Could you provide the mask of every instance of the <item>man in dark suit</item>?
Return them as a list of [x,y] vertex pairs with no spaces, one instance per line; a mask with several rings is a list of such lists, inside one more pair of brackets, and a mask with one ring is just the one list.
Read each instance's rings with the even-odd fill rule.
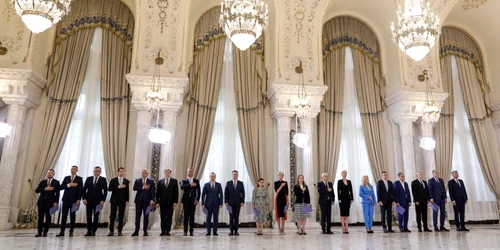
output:
[[65,177],[60,187],[60,190],[64,190],[62,201],[62,211],[61,228],[60,233],[56,235],[56,237],[65,236],[65,231],[68,213],[69,210],[70,214],[70,227],[69,236],[73,236],[74,229],[75,225],[76,215],[76,211],[72,212],[73,205],[80,206],[80,201],[82,197],[83,193],[82,191],[83,187],[83,177],[77,176],[78,168],[77,166],[71,166],[71,175]]
[[465,227],[465,206],[468,201],[468,197],[466,189],[463,180],[459,179],[459,175],[457,171],[453,171],[452,174],[453,178],[449,180],[448,185],[449,192],[451,201],[452,201],[454,212],[455,222],[456,228],[457,226],[457,231],[469,231],[469,229]]
[[331,212],[332,206],[335,202],[335,195],[333,189],[333,184],[330,182],[328,182],[328,177],[329,177],[327,173],[323,173],[321,176],[323,181],[318,182],[317,187],[318,185],[319,199],[319,203],[321,210],[321,218],[322,234],[334,234],[331,230]]
[[[384,233],[395,233],[392,229],[392,205],[394,200],[393,197],[393,183],[388,180],[388,173],[385,171],[381,172],[382,178],[377,184],[377,195],[379,206],[380,204],[381,221]],[[386,224],[386,217],[387,219],[387,227]]]
[[153,206],[155,197],[155,185],[152,179],[148,178],[148,174],[149,174],[147,169],[143,169],[141,175],[143,177],[136,179],[133,188],[133,190],[137,192],[135,197],[136,211],[135,226],[135,230],[132,236],[138,236],[139,231],[140,227],[141,214],[143,213],[144,217],[143,224],[143,228],[144,236],[148,236],[148,226],[149,216],[148,207]]
[[195,210],[198,203],[201,195],[201,191],[198,179],[194,178],[194,168],[189,168],[187,172],[188,173],[188,177],[182,181],[181,186],[181,190],[184,190],[182,200],[184,211],[184,236],[186,236],[188,231],[188,225],[189,227],[190,236],[193,236],[194,226],[194,222]]
[[445,187],[443,179],[439,178],[439,172],[436,170],[432,170],[433,178],[429,179],[428,182],[429,192],[429,196],[430,202],[437,205],[439,209],[440,215],[440,228],[438,228],[437,215],[438,217],[438,211],[433,210],[433,223],[435,232],[442,231],[450,231],[444,227],[445,219],[445,205],[447,202],[447,196]]
[[116,214],[118,209],[118,236],[123,236],[122,232],[125,209],[129,202],[129,187],[130,181],[124,177],[125,173],[125,169],[123,167],[119,167],[117,177],[110,180],[109,186],[108,190],[112,192],[110,201],[111,207],[110,218],[109,231],[108,236],[114,236],[114,229]]
[[[418,232],[423,232],[421,231],[429,232],[433,232],[428,228],[427,219],[427,213],[429,198],[428,184],[423,178],[423,172],[418,170],[417,174],[417,178],[411,183],[413,199],[415,206],[417,224],[418,228]],[[423,231],[422,229],[422,223],[423,225]]]
[[[83,236],[95,236],[96,231],[98,225],[100,212],[96,212],[97,205],[103,206],[107,196],[107,181],[105,177],[100,176],[101,172],[101,168],[98,166],[96,166],[93,171],[94,175],[87,178],[84,185],[83,192],[83,202],[86,206],[87,224],[87,233]],[[94,215],[94,219],[92,222],[92,216]]]
[[171,177],[171,170],[167,168],[164,172],[165,179],[159,180],[157,187],[156,198],[157,205],[156,206],[160,208],[161,222],[161,232],[160,236],[170,236],[170,232],[172,223],[173,213],[178,201],[179,189],[177,180]]
[[54,169],[49,169],[47,173],[47,178],[41,181],[35,191],[35,192],[40,194],[38,198],[37,204],[38,208],[38,234],[34,237],[46,237],[51,224],[51,220],[50,209],[53,207],[57,207],[58,205],[60,193],[60,186],[59,181],[53,178],[55,173]]
[[232,213],[230,213],[230,221],[229,225],[230,227],[230,231],[229,236],[234,235],[239,236],[238,230],[239,222],[239,218],[240,208],[244,206],[245,200],[245,192],[243,182],[238,180],[238,171],[233,169],[232,174],[232,180],[227,182],[225,188],[225,192],[224,196],[225,202],[226,207],[230,206],[232,210]]
[[[211,228],[213,228],[213,235],[218,236],[217,230],[218,228],[218,219],[219,209],[222,208],[223,200],[223,196],[222,187],[220,183],[216,182],[216,174],[212,172],[210,175],[210,182],[208,182],[204,185],[202,195],[202,207],[207,209],[206,225],[207,231],[206,236],[211,236]],[[212,215],[214,219],[212,224]]]
[[401,171],[398,175],[399,181],[394,182],[394,201],[396,202],[396,206],[399,206],[405,209],[405,211],[402,215],[398,213],[398,225],[401,232],[412,232],[408,228],[409,212],[409,208],[411,205],[411,199],[409,187],[405,180],[405,176]]

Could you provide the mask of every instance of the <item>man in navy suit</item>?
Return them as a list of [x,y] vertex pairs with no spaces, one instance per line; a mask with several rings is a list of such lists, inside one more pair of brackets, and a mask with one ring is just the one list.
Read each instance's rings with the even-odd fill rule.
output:
[[[210,175],[210,182],[208,182],[204,185],[202,193],[202,207],[206,208],[207,212],[206,225],[207,231],[206,236],[211,236],[211,228],[213,228],[213,235],[218,236],[217,230],[218,228],[218,219],[219,209],[222,208],[223,200],[223,196],[222,187],[220,183],[216,182],[216,174],[212,172]],[[212,224],[212,215],[214,219]]]
[[181,185],[181,190],[184,190],[182,200],[184,211],[184,236],[187,236],[188,228],[189,223],[189,228],[190,236],[193,236],[194,226],[194,222],[195,210],[201,196],[201,192],[199,183],[199,179],[194,178],[194,168],[189,168],[187,172],[188,176],[186,179],[182,180]]
[[[34,237],[46,237],[51,224],[51,220],[50,209],[53,207],[57,207],[59,200],[60,190],[60,186],[59,181],[53,178],[55,172],[53,169],[49,169],[47,173],[47,178],[41,181],[35,191],[35,192],[40,194],[38,198],[37,204],[38,208],[38,234]],[[43,222],[45,218],[45,223]]]
[[111,207],[110,217],[109,230],[108,236],[114,236],[114,229],[116,214],[118,210],[118,236],[123,236],[122,232],[125,209],[129,202],[129,187],[130,181],[124,177],[125,173],[125,169],[121,166],[118,170],[118,176],[110,180],[109,187],[109,191],[112,192],[110,201]]
[[62,201],[62,211],[61,228],[60,233],[56,235],[56,237],[65,236],[65,231],[68,213],[68,210],[70,213],[70,227],[69,236],[73,236],[74,228],[75,227],[76,213],[71,211],[74,203],[76,206],[80,206],[80,201],[83,195],[82,188],[83,190],[83,178],[77,175],[78,170],[78,166],[71,166],[71,175],[65,177],[60,187],[60,190],[64,190]]
[[148,226],[149,216],[148,207],[153,206],[155,197],[155,185],[152,179],[148,178],[148,174],[149,174],[147,169],[143,169],[141,174],[142,178],[136,179],[133,188],[133,190],[137,192],[135,197],[136,211],[135,226],[135,230],[132,236],[138,236],[139,231],[140,227],[141,213],[145,214],[144,215],[143,226],[144,236],[148,236]]
[[401,232],[412,232],[408,228],[409,212],[409,208],[411,205],[411,198],[410,194],[409,185],[405,181],[405,176],[401,171],[398,175],[399,181],[394,182],[394,201],[396,202],[396,206],[400,206],[406,210],[402,215],[398,213],[398,225]]
[[447,196],[445,187],[443,179],[439,178],[439,171],[433,169],[432,173],[434,177],[428,180],[429,193],[430,203],[435,204],[439,207],[440,215],[440,228],[438,228],[438,224],[437,220],[438,212],[433,210],[433,219],[434,231],[450,231],[444,227],[445,219],[445,205],[447,202]]
[[[382,179],[377,184],[377,197],[379,205],[380,205],[381,221],[384,233],[395,233],[392,229],[392,205],[394,201],[393,194],[394,193],[393,184],[388,178],[388,174],[385,170],[382,173]],[[387,219],[387,228],[386,225],[386,217]]]
[[457,231],[470,231],[465,226],[465,205],[468,201],[468,198],[465,186],[463,180],[459,179],[459,175],[457,171],[452,171],[453,178],[449,180],[448,185],[449,192],[451,201],[452,201],[453,205],[455,220],[455,224],[457,228]]
[[332,206],[335,202],[335,195],[333,189],[333,183],[328,181],[329,176],[326,172],[321,175],[322,181],[318,182],[317,187],[318,187],[319,199],[318,203],[319,203],[321,211],[321,225],[323,234],[334,234],[331,230],[331,212]]
[[226,207],[231,206],[232,212],[230,215],[230,236],[234,235],[238,236],[239,234],[238,232],[240,208],[244,206],[245,198],[245,192],[243,182],[238,180],[238,171],[233,169],[232,174],[232,180],[227,182],[225,188],[225,195],[224,195]]
[[[96,212],[97,205],[103,206],[107,196],[107,181],[105,177],[100,176],[101,172],[101,168],[98,166],[96,166],[93,171],[94,175],[87,178],[84,185],[83,192],[83,202],[86,207],[87,223],[87,233],[83,236],[95,236],[96,231],[98,225],[100,212]],[[94,219],[92,222],[92,215],[94,215]]]
[[158,181],[156,196],[157,208],[160,208],[161,224],[161,232],[160,236],[170,236],[171,227],[172,223],[173,213],[178,201],[179,189],[177,180],[171,177],[171,169],[165,169],[164,174],[165,178]]

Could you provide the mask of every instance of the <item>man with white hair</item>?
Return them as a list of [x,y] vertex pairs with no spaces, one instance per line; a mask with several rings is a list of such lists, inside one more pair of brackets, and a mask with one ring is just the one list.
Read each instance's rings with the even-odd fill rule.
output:
[[323,173],[321,176],[323,181],[318,182],[317,186],[319,194],[319,203],[321,210],[321,218],[322,234],[334,234],[331,230],[331,212],[332,206],[335,202],[335,195],[333,189],[333,183],[328,181],[328,177],[329,177],[327,173]]

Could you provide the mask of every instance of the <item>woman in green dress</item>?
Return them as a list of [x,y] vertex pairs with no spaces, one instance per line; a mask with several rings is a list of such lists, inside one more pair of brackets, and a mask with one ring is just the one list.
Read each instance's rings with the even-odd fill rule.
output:
[[254,210],[254,216],[257,226],[257,230],[256,234],[259,235],[263,235],[262,231],[264,223],[267,221],[267,212],[269,204],[268,193],[265,187],[264,186],[264,179],[260,178],[257,184],[257,189],[256,187],[253,191],[252,198],[252,207]]

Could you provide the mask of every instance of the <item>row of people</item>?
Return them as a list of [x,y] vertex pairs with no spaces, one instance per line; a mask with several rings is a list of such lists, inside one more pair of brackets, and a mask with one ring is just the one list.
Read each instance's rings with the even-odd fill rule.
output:
[[[39,212],[37,237],[46,236],[50,225],[51,210],[57,210],[60,190],[64,190],[62,211],[61,232],[56,236],[64,236],[68,213],[70,217],[70,236],[73,236],[76,213],[82,199],[87,209],[87,232],[84,236],[95,236],[100,212],[104,205],[108,190],[113,193],[110,200],[111,210],[108,236],[113,236],[115,219],[118,212],[118,235],[122,236],[124,212],[129,202],[129,180],[124,177],[125,169],[120,167],[117,176],[109,182],[109,190],[105,176],[101,178],[101,167],[95,167],[93,176],[88,177],[83,185],[83,177],[77,176],[78,166],[72,166],[70,176],[66,176],[61,184],[53,178],[54,170],[50,169],[47,174],[47,179],[41,181],[36,190],[40,195],[37,203]],[[183,193],[182,201],[184,209],[184,235],[193,235],[195,210],[201,198],[202,208],[207,217],[206,223],[207,231],[206,235],[217,234],[219,208],[223,207],[223,200],[230,215],[230,235],[238,235],[239,216],[240,208],[244,205],[245,193],[243,182],[239,181],[237,171],[232,171],[232,180],[226,183],[224,195],[221,184],[215,181],[216,177],[215,173],[210,173],[210,182],[206,183],[201,193],[199,181],[194,178],[194,170],[189,168],[188,177],[180,182]],[[135,180],[133,190],[137,192],[134,200],[136,213],[135,230],[132,236],[137,236],[140,228],[140,218],[144,216],[143,226],[144,236],[148,236],[148,214],[155,205],[160,209],[161,221],[161,236],[170,234],[173,212],[177,205],[179,192],[177,179],[171,178],[171,170],[164,170],[165,178],[158,181],[158,186],[149,177],[148,170],[143,170],[140,178]],[[370,184],[367,176],[363,177],[359,192],[362,202],[367,232],[372,234],[373,208],[377,202],[380,208],[384,232],[392,232],[392,205],[403,208],[404,212],[399,215],[399,227],[402,232],[408,232],[408,209],[411,204],[409,188],[402,173],[398,174],[399,180],[394,183],[388,180],[387,172],[382,172],[382,178],[377,185],[377,197],[374,189]],[[433,203],[441,209],[441,227],[437,229],[437,209],[433,214],[435,231],[444,230],[444,205],[446,201],[446,191],[437,171],[433,171],[434,178],[429,180],[430,187],[423,178],[422,172],[417,172],[417,179],[412,182],[412,189],[417,215],[417,222],[419,230],[430,231],[427,226],[427,203]],[[309,188],[304,182],[304,177],[300,174],[294,187],[295,201],[294,214],[300,234],[306,234],[305,225],[311,211]],[[323,234],[334,234],[331,230],[331,209],[335,202],[335,196],[332,183],[328,181],[328,174],[322,173],[322,181],[317,183],[321,213],[321,225]],[[464,209],[468,199],[463,181],[458,179],[458,174],[455,170],[452,174],[455,178],[449,181],[450,194],[454,205],[457,229],[469,231],[464,224]],[[348,219],[350,207],[353,201],[352,183],[347,178],[347,171],[342,171],[342,179],[337,182],[337,189],[343,233],[348,234]],[[262,235],[262,228],[267,216],[270,201],[262,177],[252,195],[252,207],[254,211],[258,235]],[[288,195],[288,185],[283,179],[284,175],[280,172],[274,186],[275,192],[275,213],[279,232],[284,234],[284,223],[289,202]]]

